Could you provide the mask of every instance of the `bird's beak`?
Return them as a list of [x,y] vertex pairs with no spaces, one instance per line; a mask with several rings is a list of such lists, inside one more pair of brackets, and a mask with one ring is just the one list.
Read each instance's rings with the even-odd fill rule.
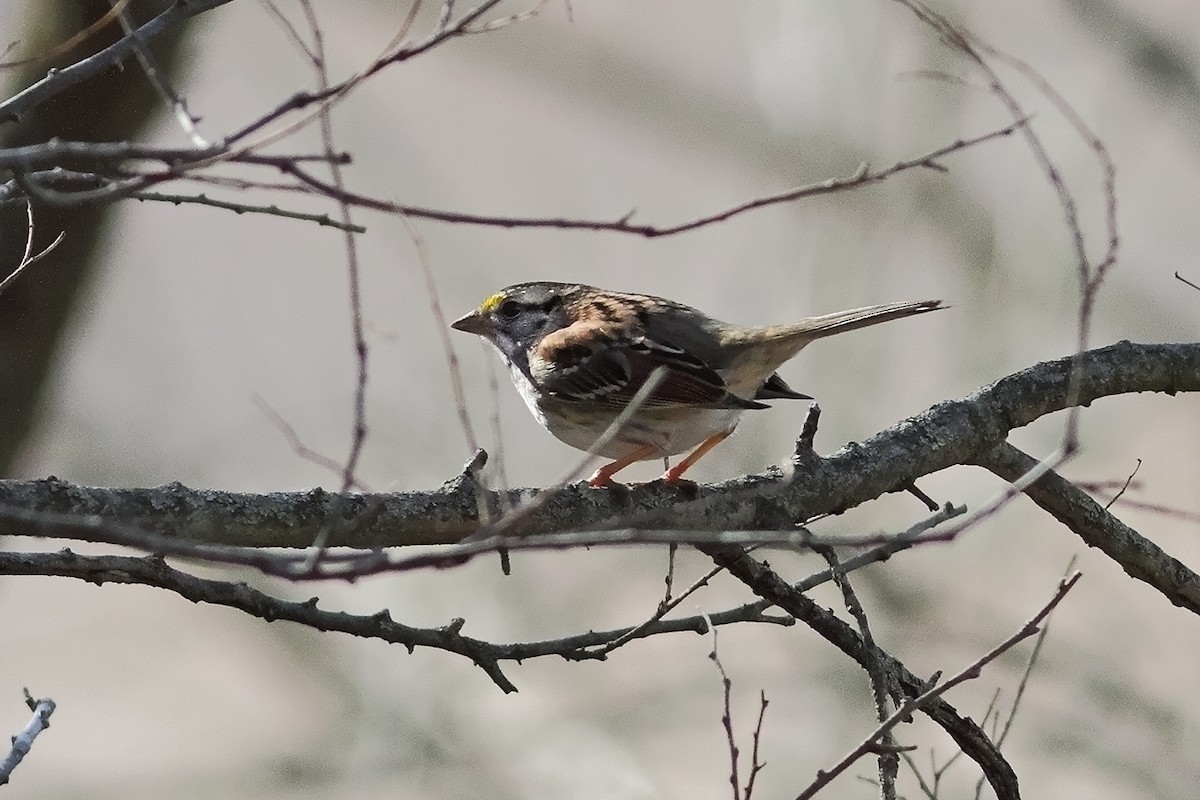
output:
[[491,328],[489,321],[476,310],[454,321],[451,325],[453,329],[482,336],[487,335]]

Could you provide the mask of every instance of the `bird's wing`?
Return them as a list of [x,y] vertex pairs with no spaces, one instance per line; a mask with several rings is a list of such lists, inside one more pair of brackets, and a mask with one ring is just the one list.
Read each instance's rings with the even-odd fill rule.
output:
[[648,407],[685,406],[711,408],[766,408],[766,405],[731,394],[720,374],[705,362],[681,348],[640,335],[627,339],[616,339],[595,329],[571,330],[577,326],[572,325],[545,337],[537,347],[530,361],[530,376],[545,391],[562,400],[624,407],[660,366],[665,370],[656,387],[645,402]]

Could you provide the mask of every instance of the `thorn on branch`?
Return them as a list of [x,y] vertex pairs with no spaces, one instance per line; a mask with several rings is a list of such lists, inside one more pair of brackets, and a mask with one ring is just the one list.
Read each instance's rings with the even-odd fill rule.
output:
[[479,475],[488,460],[488,455],[484,449],[478,448],[464,465],[459,474],[445,483],[442,489],[456,491],[465,488],[468,484],[479,487]]
[[1194,289],[1200,290],[1200,286],[1185,278],[1177,271],[1174,273],[1174,277],[1178,280],[1184,283]]
[[514,693],[518,691],[517,687],[504,674],[500,668],[498,660],[494,657],[488,656],[475,656],[473,659],[474,663],[484,671],[503,692],[508,693]]
[[[916,486],[915,481],[911,481],[902,488],[914,496],[924,504],[930,512],[936,512],[943,508],[943,507],[933,500]],[[947,502],[947,511],[953,508]]]
[[814,402],[809,407],[804,420],[801,431],[796,441],[793,457],[793,466],[797,467],[802,463],[809,461],[815,458],[814,442],[820,415],[820,406]]

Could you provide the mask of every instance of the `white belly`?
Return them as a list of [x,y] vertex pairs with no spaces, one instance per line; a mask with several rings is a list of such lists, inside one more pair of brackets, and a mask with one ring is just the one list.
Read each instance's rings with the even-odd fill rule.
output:
[[559,440],[578,449],[592,452],[615,461],[648,444],[656,449],[643,460],[650,460],[687,452],[712,436],[734,428],[744,409],[689,409],[685,414],[678,408],[644,408],[635,413],[609,442],[598,449],[592,448],[619,415],[618,411],[596,415],[596,419],[579,419],[577,404],[559,403],[560,414],[553,413],[554,400],[539,404],[538,395],[528,380],[518,369],[512,369],[514,382],[534,417]]

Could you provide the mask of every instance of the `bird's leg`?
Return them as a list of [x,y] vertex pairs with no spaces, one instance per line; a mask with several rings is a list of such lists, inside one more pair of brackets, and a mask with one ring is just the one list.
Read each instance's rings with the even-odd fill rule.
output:
[[688,469],[713,448],[730,436],[733,431],[732,427],[706,439],[682,460],[672,468],[667,469],[661,477],[662,481],[670,483],[679,481],[684,472]]
[[612,477],[615,473],[629,465],[638,461],[644,460],[658,452],[658,448],[652,444],[642,444],[621,458],[601,467],[589,478],[588,483],[590,487],[603,487],[612,483]]

